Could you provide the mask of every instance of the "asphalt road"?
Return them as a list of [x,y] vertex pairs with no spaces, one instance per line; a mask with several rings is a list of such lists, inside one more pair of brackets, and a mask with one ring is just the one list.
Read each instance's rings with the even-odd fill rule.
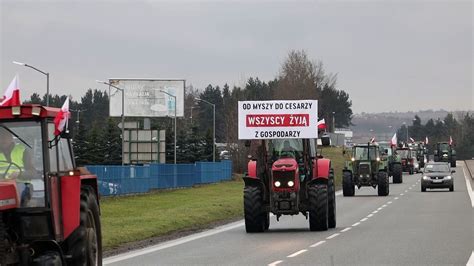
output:
[[454,193],[447,190],[433,190],[421,193],[419,180],[422,174],[404,175],[404,184],[390,184],[390,195],[386,197],[378,197],[375,189],[365,188],[356,191],[355,197],[344,197],[338,193],[337,200],[337,228],[324,232],[309,232],[308,223],[303,216],[283,216],[278,223],[273,216],[269,232],[257,234],[246,234],[242,221],[201,233],[140,250],[108,258],[103,263],[107,265],[284,265],[446,265],[464,265],[474,263],[474,196],[472,192],[473,181],[464,176],[462,163],[459,163],[454,176],[455,184]]

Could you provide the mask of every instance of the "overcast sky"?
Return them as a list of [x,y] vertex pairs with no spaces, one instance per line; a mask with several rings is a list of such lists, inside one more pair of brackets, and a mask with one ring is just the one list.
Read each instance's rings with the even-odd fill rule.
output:
[[33,92],[46,93],[46,83],[43,75],[25,67],[12,64],[13,60],[27,63],[51,73],[50,90],[51,94],[71,94],[77,101],[90,88],[106,89],[94,80],[120,77],[151,78],[184,78],[196,88],[202,89],[208,84],[219,85],[242,86],[248,77],[258,77],[266,82],[278,74],[281,64],[290,49],[305,49],[312,59],[322,60],[327,72],[338,73],[338,88],[348,92],[353,103],[353,112],[412,111],[423,109],[474,110],[473,63],[473,1],[384,1],[262,2],[224,2],[92,1],[12,1],[0,0],[1,45],[0,84],[2,92],[17,72],[20,76],[21,97],[26,100]]

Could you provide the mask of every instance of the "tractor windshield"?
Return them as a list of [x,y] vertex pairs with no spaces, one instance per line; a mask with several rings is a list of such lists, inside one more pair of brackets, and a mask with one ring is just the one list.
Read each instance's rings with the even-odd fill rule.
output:
[[353,152],[353,156],[355,159],[356,160],[375,160],[377,157],[376,151],[376,147],[374,146],[355,146]]
[[21,122],[8,122],[0,123],[0,182],[10,182],[15,181],[17,185],[17,193],[21,203],[21,207],[43,207],[45,203],[44,198],[43,160],[41,126],[40,122],[32,121],[23,121]]
[[449,149],[449,144],[445,143],[440,143],[439,146],[439,150],[444,151],[450,150]]
[[392,150],[389,143],[379,143],[379,145],[381,152],[382,152],[386,155],[391,156],[392,154]]
[[410,156],[410,151],[408,150],[397,150],[397,152],[400,156],[402,158],[409,158]]
[[267,141],[268,145],[267,150],[272,157],[273,161],[279,158],[290,157],[297,159],[299,159],[303,153],[303,144],[302,139],[275,139]]

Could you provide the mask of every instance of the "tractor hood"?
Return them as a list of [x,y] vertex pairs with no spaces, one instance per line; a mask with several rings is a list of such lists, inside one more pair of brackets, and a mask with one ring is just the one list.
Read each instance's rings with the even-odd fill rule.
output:
[[0,181],[0,211],[4,210],[17,208],[19,204],[17,192],[16,182],[14,180],[10,180],[8,181]]
[[272,171],[295,171],[298,167],[297,161],[293,158],[281,158],[274,162],[272,166]]

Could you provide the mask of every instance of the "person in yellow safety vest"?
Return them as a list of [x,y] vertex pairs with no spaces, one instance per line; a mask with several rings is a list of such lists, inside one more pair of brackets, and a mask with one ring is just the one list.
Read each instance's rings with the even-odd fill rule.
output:
[[28,182],[27,178],[32,176],[34,169],[33,163],[29,152],[28,152],[23,144],[16,144],[11,133],[4,128],[0,128],[0,179],[14,179],[18,178],[17,183],[20,191],[21,202],[21,206],[25,206],[31,197],[31,186]]

